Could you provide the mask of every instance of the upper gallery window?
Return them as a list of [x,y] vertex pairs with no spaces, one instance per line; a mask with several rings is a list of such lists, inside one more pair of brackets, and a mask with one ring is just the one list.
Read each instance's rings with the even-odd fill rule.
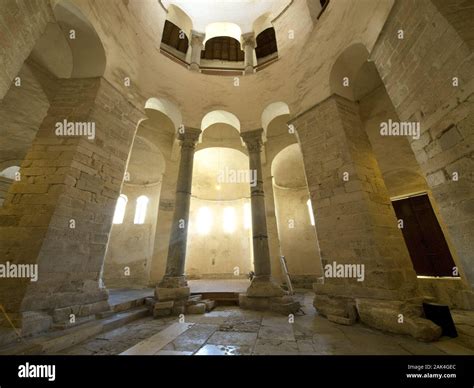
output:
[[205,45],[205,49],[201,53],[201,58],[208,60],[216,60],[236,62],[240,62],[244,61],[245,54],[241,49],[240,43],[235,39],[231,37],[223,36],[219,36],[208,40]]
[[277,54],[277,44],[275,31],[273,27],[269,27],[260,33],[256,38],[256,49],[255,49],[257,60],[260,64],[265,57],[269,59]]
[[170,21],[166,20],[165,25],[163,31],[162,40],[162,44],[166,45],[166,48],[171,51],[177,51],[173,54],[178,54],[183,60],[188,50],[189,44],[189,40],[184,31]]

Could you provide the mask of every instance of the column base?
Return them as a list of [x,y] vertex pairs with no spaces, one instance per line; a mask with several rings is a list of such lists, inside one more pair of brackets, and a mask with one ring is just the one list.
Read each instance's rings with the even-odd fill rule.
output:
[[271,311],[287,315],[296,313],[301,308],[300,304],[296,301],[285,291],[277,284],[273,280],[270,276],[257,276],[252,281],[245,294],[239,294],[239,306],[244,309],[263,311]]
[[295,313],[299,310],[301,306],[299,302],[295,301],[291,296],[273,297],[251,297],[246,294],[239,294],[239,304],[240,308],[244,309],[260,311],[272,311],[277,313],[286,315]]
[[173,277],[169,277],[165,276],[160,283],[156,286],[154,294],[155,298],[158,302],[177,301],[175,302],[181,301],[185,301],[189,298],[190,294],[190,289],[186,280],[185,276]]
[[244,74],[247,75],[254,74],[254,70],[253,66],[247,66],[244,70]]
[[280,297],[288,294],[282,289],[270,276],[256,276],[252,281],[245,294],[249,297]]
[[200,72],[200,66],[196,63],[191,63],[189,66],[189,70],[197,72]]

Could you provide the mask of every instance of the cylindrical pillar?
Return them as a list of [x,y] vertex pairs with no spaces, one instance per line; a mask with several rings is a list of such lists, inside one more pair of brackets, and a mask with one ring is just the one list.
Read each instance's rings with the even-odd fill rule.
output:
[[256,179],[252,182],[251,189],[251,200],[252,222],[253,240],[254,262],[255,277],[251,285],[247,291],[247,296],[280,296],[284,294],[283,290],[276,284],[273,281],[271,277],[271,266],[267,230],[265,201],[263,187],[263,179],[261,159],[261,152],[263,144],[262,136],[263,130],[259,129],[252,131],[244,132],[241,136],[247,147],[249,154],[249,161],[250,175]]
[[181,152],[176,193],[175,206],[167,259],[166,272],[160,286],[173,287],[182,287],[187,285],[184,275],[186,253],[188,225],[191,193],[193,165],[195,146],[202,131],[198,129],[188,128],[178,135],[181,142]]
[[245,74],[250,74],[254,73],[254,65],[255,67],[254,58],[254,54],[256,43],[255,37],[253,32],[242,35],[242,46],[245,56],[245,71],[244,69]]
[[199,71],[200,69],[201,53],[203,49],[203,45],[205,34],[196,32],[197,31],[192,30],[191,35],[191,57],[190,70]]

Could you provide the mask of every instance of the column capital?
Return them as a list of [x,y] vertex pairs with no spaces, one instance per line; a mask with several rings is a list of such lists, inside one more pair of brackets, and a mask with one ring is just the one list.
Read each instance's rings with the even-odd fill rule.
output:
[[245,132],[242,133],[241,136],[247,147],[250,153],[251,152],[257,152],[261,151],[263,144],[263,139],[262,135],[263,133],[263,129],[258,129]]
[[253,32],[249,32],[241,35],[241,40],[242,48],[244,48],[247,46],[254,48],[256,47],[256,40],[255,35]]
[[194,45],[200,45],[202,48],[205,37],[205,33],[201,33],[195,30],[191,30],[191,39],[190,39],[192,47]]
[[200,129],[192,128],[184,128],[184,130],[180,130],[178,133],[178,138],[181,142],[182,147],[190,146],[194,147],[198,140],[202,132]]

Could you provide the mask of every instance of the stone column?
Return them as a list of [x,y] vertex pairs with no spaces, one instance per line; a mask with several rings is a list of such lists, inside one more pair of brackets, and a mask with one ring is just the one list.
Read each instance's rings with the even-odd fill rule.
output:
[[255,277],[252,281],[246,293],[239,296],[240,307],[252,309],[269,309],[286,313],[293,312],[299,309],[299,304],[294,302],[290,297],[282,297],[287,293],[274,282],[271,276],[271,265],[267,232],[266,213],[263,185],[261,157],[261,151],[263,143],[262,137],[263,129],[252,130],[241,135],[248,149],[249,155],[249,168],[252,174],[256,174],[256,183],[251,189],[252,230],[253,236],[253,244]]
[[200,69],[201,53],[203,49],[203,45],[205,34],[197,32],[193,30],[191,32],[191,57],[190,70],[199,71]]
[[168,253],[165,275],[156,289],[155,296],[160,301],[174,299],[181,299],[186,298],[189,294],[189,289],[184,275],[186,252],[188,224],[190,204],[194,155],[195,147],[201,133],[199,129],[188,128],[178,137],[181,141],[181,152],[176,191],[175,206]]
[[254,55],[256,44],[255,36],[253,32],[242,35],[242,47],[244,51],[245,55],[245,67],[244,74],[253,74],[255,65],[254,60]]

